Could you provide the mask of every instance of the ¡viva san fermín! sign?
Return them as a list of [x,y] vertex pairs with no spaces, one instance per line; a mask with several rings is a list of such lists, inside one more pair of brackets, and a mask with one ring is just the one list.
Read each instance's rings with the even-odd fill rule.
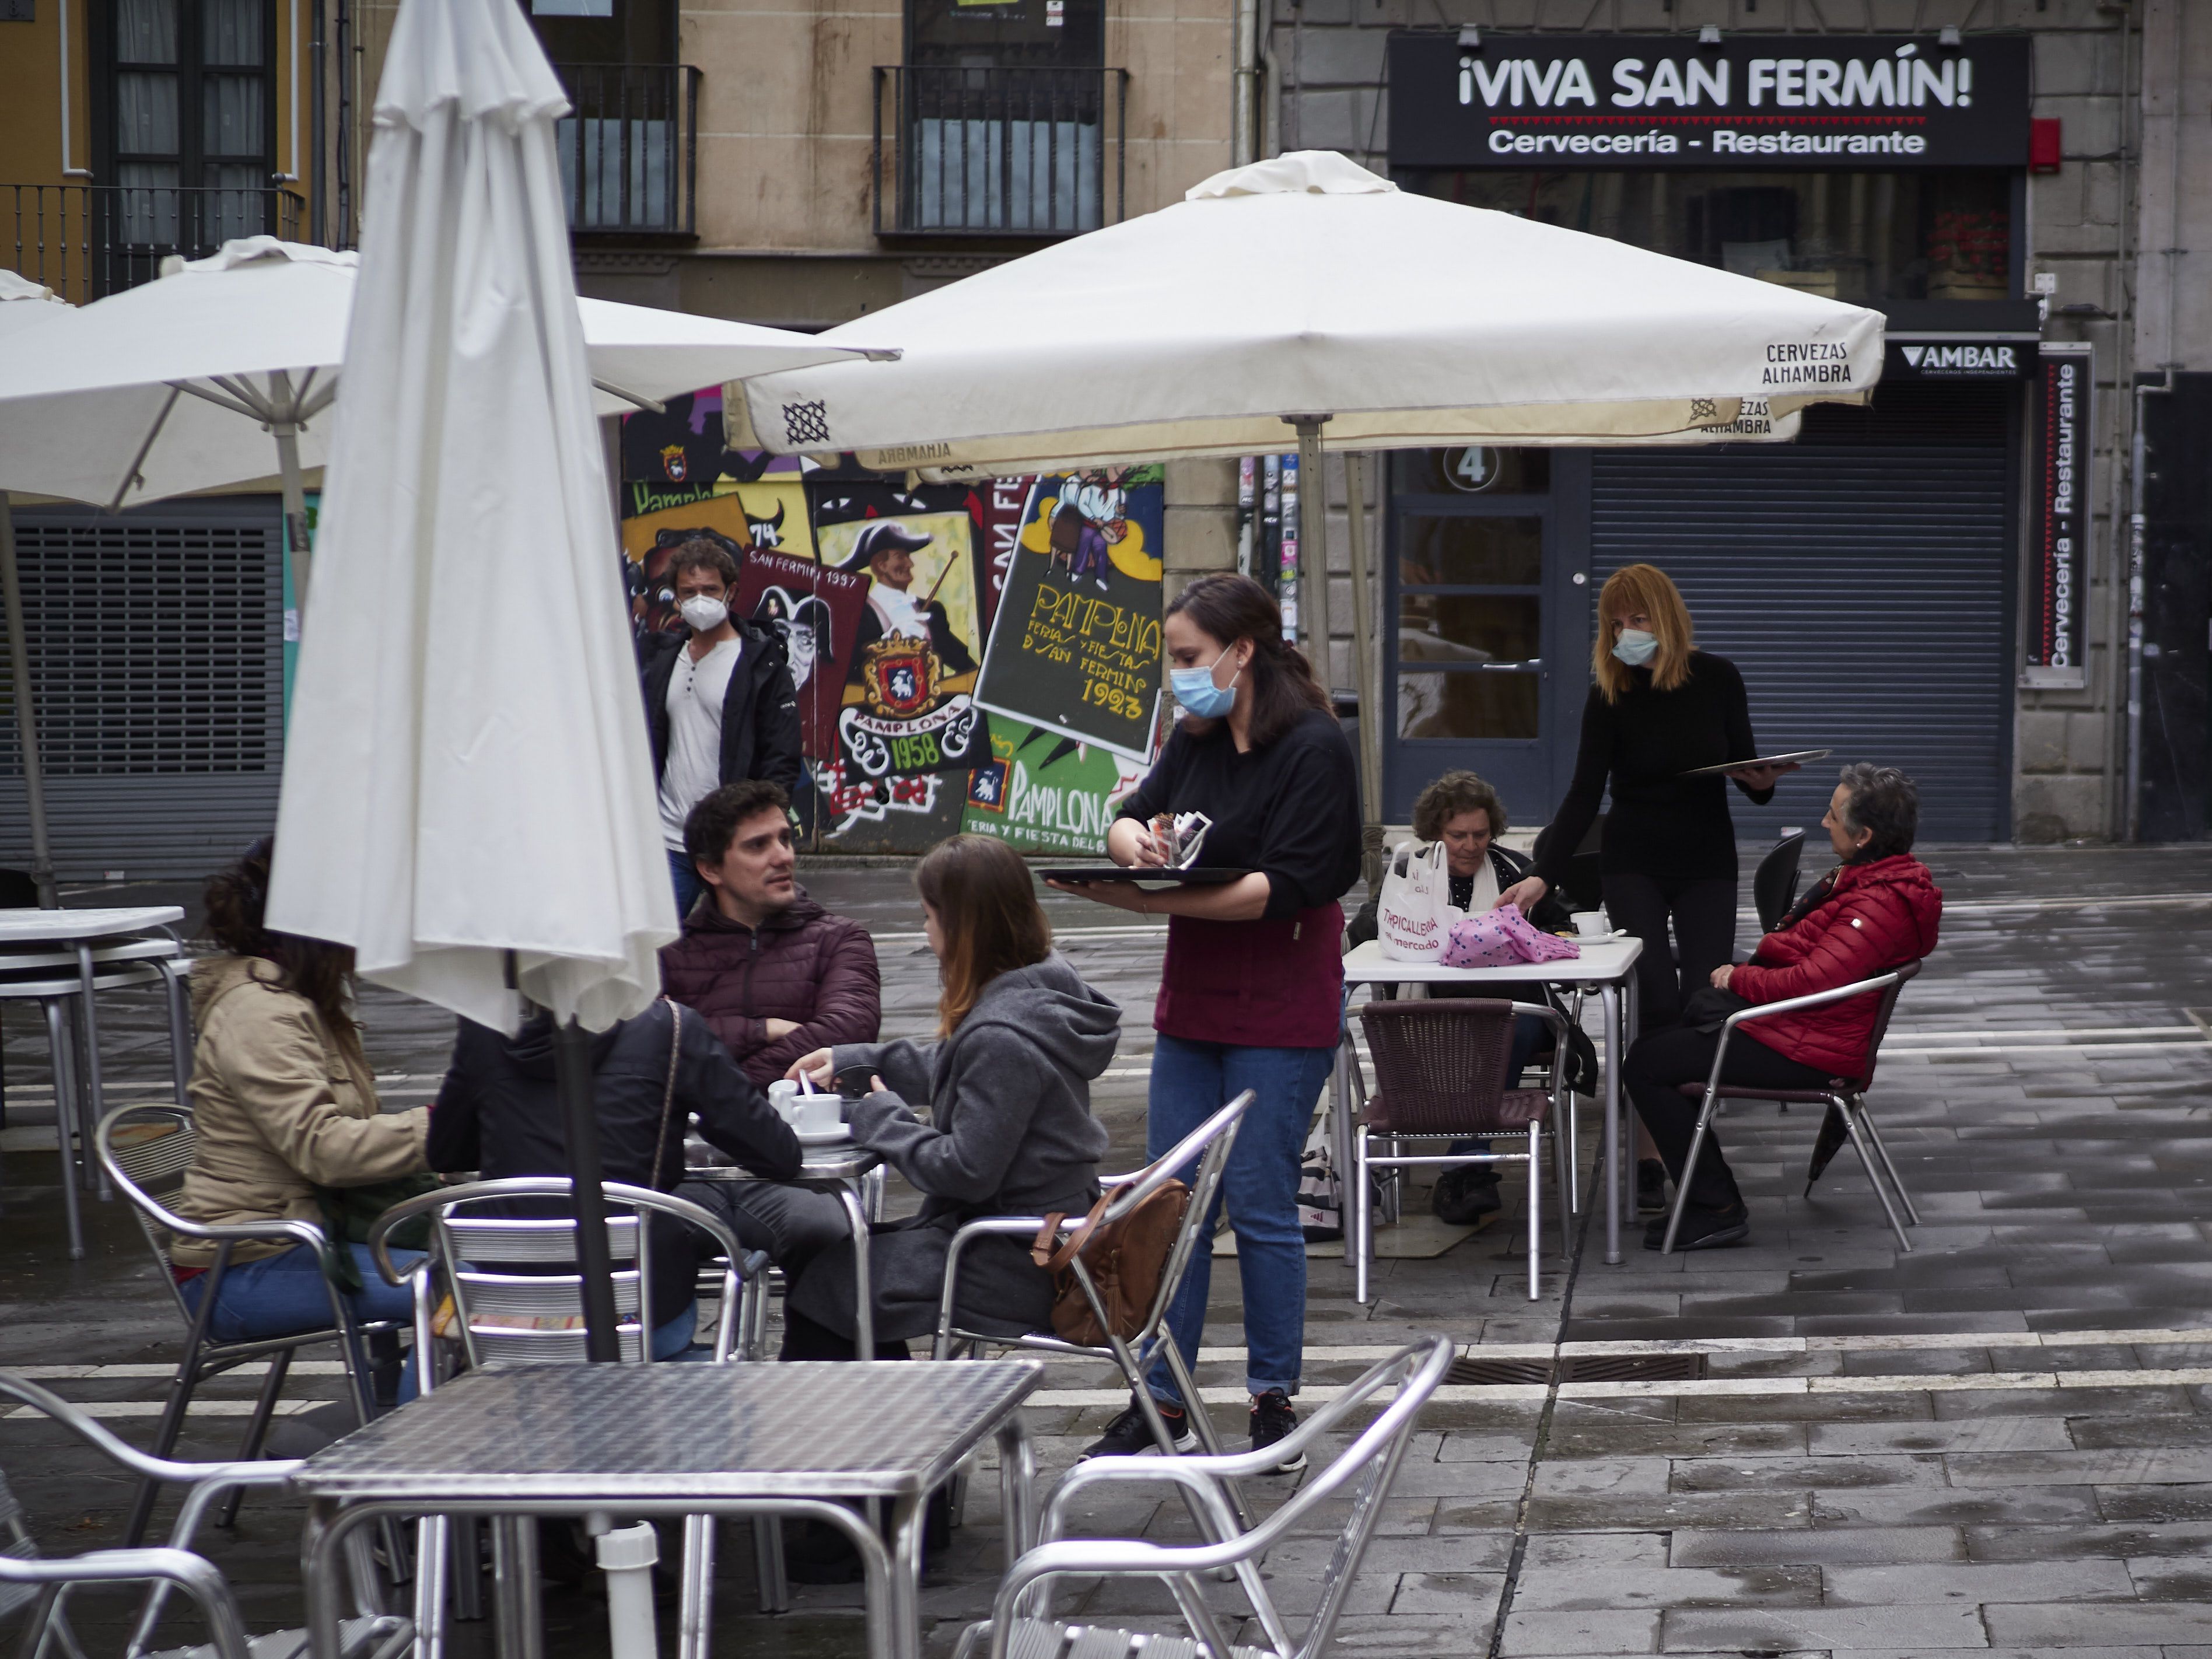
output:
[[2028,144],[2029,46],[2025,35],[1971,36],[1960,46],[1943,46],[1935,37],[1735,36],[1701,47],[1694,36],[1515,36],[1484,30],[1480,46],[1462,47],[1455,34],[1406,32],[1389,41],[1390,158],[1393,167],[1467,169],[1577,167],[1888,170],[1899,168],[2025,166]]

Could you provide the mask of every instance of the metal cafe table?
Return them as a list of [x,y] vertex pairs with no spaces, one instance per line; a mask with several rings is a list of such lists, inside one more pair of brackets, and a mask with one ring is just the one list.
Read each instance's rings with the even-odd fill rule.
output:
[[[869,1659],[920,1659],[919,1592],[925,1500],[987,1437],[998,1440],[1008,1564],[1029,1545],[1035,1528],[1033,1449],[1018,1408],[1043,1376],[1040,1362],[1004,1359],[989,1364],[882,1362],[706,1364],[492,1364],[471,1372],[341,1439],[307,1460],[293,1481],[311,1503],[301,1553],[313,1659],[338,1659],[343,1586],[340,1553],[364,1524],[386,1516],[469,1515],[491,1517],[513,1570],[497,1585],[501,1659],[541,1659],[533,1516],[603,1514],[618,1516],[765,1516],[819,1519],[851,1537],[864,1563]],[[892,1525],[889,1547],[858,1511],[834,1498],[888,1499]]]
[[[855,1351],[864,1355],[874,1353],[873,1311],[870,1255],[872,1212],[881,1207],[883,1161],[880,1155],[846,1137],[825,1143],[802,1144],[802,1164],[798,1182],[836,1193],[843,1208],[854,1249],[855,1314]],[[713,1160],[725,1155],[700,1137],[687,1140],[685,1180],[752,1184],[761,1179],[742,1166],[716,1164]]]
[[[1634,965],[1644,947],[1633,936],[1600,941],[1582,940],[1579,957],[1486,969],[1455,969],[1431,963],[1395,961],[1383,956],[1376,940],[1365,941],[1344,956],[1345,985],[1453,985],[1481,995],[1483,986],[1534,982],[1591,987],[1600,994],[1603,1022],[1604,1186],[1607,1263],[1621,1262],[1620,1233],[1623,1203],[1632,1200],[1632,1188],[1624,1192],[1621,1068],[1626,1048],[1638,1030]],[[1339,1169],[1352,1170],[1349,1102],[1345,1056],[1340,1052],[1336,1084]]]

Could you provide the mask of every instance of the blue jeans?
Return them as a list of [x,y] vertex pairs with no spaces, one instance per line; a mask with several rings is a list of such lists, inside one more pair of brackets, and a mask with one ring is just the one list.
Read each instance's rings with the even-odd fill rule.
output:
[[[299,1244],[272,1256],[231,1265],[225,1270],[208,1331],[212,1340],[227,1343],[272,1338],[327,1328],[333,1318],[330,1294],[314,1254],[307,1246]],[[356,1316],[364,1321],[409,1321],[414,1313],[412,1289],[386,1283],[367,1245],[348,1243],[364,1288],[347,1294]],[[200,1274],[179,1285],[185,1305],[197,1315],[204,1297],[209,1275]],[[389,1253],[394,1265],[404,1271],[422,1259],[423,1252],[392,1249]],[[418,1387],[411,1364],[401,1380],[399,1397],[403,1403],[415,1397]]]
[[[1301,1160],[1316,1100],[1334,1060],[1334,1048],[1256,1048],[1197,1042],[1158,1035],[1150,1077],[1146,1157],[1157,1159],[1247,1087],[1258,1097],[1243,1117],[1212,1211],[1205,1218],[1198,1248],[1168,1313],[1169,1330],[1186,1362],[1195,1370],[1206,1320],[1212,1259],[1208,1244],[1224,1200],[1237,1241],[1248,1354],[1246,1389],[1255,1395],[1275,1389],[1297,1393],[1302,1368],[1306,1280],[1305,1244],[1296,1205]],[[1147,1380],[1155,1396],[1171,1403],[1179,1398],[1164,1360]]]
[[674,849],[667,849],[666,855],[679,921],[689,914],[704,890],[704,886],[688,853]]

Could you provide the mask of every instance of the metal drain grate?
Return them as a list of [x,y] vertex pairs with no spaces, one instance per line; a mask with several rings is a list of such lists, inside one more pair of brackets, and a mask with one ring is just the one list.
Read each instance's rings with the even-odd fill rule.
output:
[[[1651,1355],[1572,1355],[1559,1362],[1559,1382],[1635,1381],[1692,1381],[1706,1376],[1706,1357],[1694,1352]],[[1463,1357],[1455,1361],[1445,1376],[1446,1383],[1461,1385],[1546,1384],[1553,1381],[1553,1362],[1547,1358],[1489,1358]]]

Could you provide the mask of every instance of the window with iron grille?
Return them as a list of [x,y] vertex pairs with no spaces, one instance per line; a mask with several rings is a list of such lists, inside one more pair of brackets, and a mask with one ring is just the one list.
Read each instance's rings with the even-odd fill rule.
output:
[[[18,512],[15,525],[43,768],[51,778],[275,772],[281,763],[281,549],[276,513],[234,509],[112,517],[88,514]],[[11,691],[0,675],[0,776],[21,776],[21,760]]]

